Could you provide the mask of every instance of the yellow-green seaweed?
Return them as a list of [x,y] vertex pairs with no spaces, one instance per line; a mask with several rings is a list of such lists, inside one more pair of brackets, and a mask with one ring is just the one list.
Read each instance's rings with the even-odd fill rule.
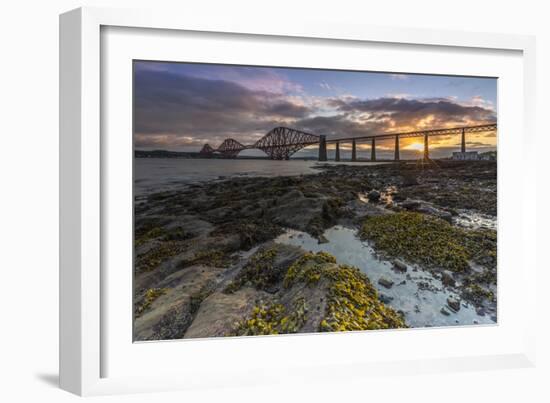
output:
[[297,333],[305,322],[308,309],[304,298],[299,298],[294,301],[292,312],[288,313],[284,305],[277,303],[260,303],[254,307],[250,316],[237,323],[234,330],[231,335],[241,336],[246,335],[267,335],[282,334]]
[[135,245],[136,247],[140,246],[144,244],[148,241],[159,237],[163,235],[165,230],[161,227],[153,227],[153,228],[149,230],[140,236],[135,238]]
[[493,267],[496,263],[496,231],[490,230],[467,230],[455,227],[439,218],[412,212],[401,212],[382,216],[370,217],[365,220],[361,230],[361,238],[373,241],[375,248],[392,257],[401,257],[411,262],[422,264],[428,267],[449,269],[458,273],[469,269],[469,259],[482,263],[488,267]]
[[142,254],[138,255],[137,260],[137,268],[141,271],[151,271],[158,267],[161,263],[178,254],[182,252],[182,247],[176,242],[171,241],[169,242],[164,242],[157,245],[148,251]]
[[244,284],[248,283],[258,289],[264,290],[267,289],[279,280],[280,273],[274,266],[275,259],[277,255],[277,251],[275,247],[269,248],[262,248],[254,254],[243,268],[231,282],[227,286],[223,291],[227,293],[232,293],[241,288]]
[[287,288],[297,281],[303,281],[309,284],[317,283],[320,279],[324,264],[329,263],[336,263],[335,257],[326,252],[320,251],[321,252],[314,253],[308,252],[297,260],[290,266],[284,279],[284,286]]
[[145,293],[142,303],[137,307],[136,312],[138,316],[140,315],[148,309],[149,309],[153,302],[161,296],[165,294],[169,290],[166,288],[149,288]]
[[385,329],[406,327],[403,317],[397,312],[380,301],[376,290],[372,285],[369,279],[355,267],[344,265],[333,265],[326,268],[324,273],[330,282],[327,306],[324,319],[320,323],[319,331],[340,331]]
[[226,268],[230,266],[234,260],[229,253],[224,250],[218,249],[208,249],[206,250],[201,250],[195,253],[191,258],[183,260],[179,265],[183,268],[188,267],[194,265],[199,265],[222,268]]
[[328,298],[324,318],[320,321],[319,331],[337,331],[382,329],[406,327],[403,317],[392,309],[381,302],[376,291],[365,274],[361,273],[359,269],[346,265],[337,265],[335,257],[323,251],[316,253],[307,253],[296,261],[289,269],[284,281],[285,288],[291,287],[298,282],[303,282],[309,285],[314,285],[322,279],[326,280],[328,285]]

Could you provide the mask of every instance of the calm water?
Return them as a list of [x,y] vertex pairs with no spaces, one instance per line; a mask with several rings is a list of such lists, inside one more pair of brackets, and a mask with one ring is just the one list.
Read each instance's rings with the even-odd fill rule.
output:
[[[221,179],[238,176],[262,176],[266,177],[277,176],[289,176],[319,173],[315,167],[320,165],[317,161],[292,160],[286,161],[237,159],[233,160],[209,159],[185,159],[135,158],[134,186],[136,195],[141,195],[151,192],[173,189],[186,184]],[[358,162],[356,163],[346,162],[338,164],[355,165],[366,165],[379,163]]]

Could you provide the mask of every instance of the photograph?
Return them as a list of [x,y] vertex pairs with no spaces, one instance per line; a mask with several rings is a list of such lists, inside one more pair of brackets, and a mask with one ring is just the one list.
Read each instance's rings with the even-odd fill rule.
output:
[[68,403],[91,399],[92,403],[272,403],[357,401],[444,403],[489,402],[549,403],[550,335],[547,256],[549,219],[547,177],[550,136],[543,117],[550,107],[550,25],[544,3],[462,2],[444,7],[436,0],[377,2],[344,1],[317,3],[282,0],[266,4],[251,1],[33,0],[3,3],[2,42],[3,148],[3,279],[2,400],[8,403]]
[[497,324],[497,77],[220,64],[135,59],[132,66],[133,92],[133,338],[135,342],[202,338],[493,325]]

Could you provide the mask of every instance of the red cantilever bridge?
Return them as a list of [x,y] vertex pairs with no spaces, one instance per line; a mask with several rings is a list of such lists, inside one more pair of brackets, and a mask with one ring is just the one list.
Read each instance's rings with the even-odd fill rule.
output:
[[357,161],[357,143],[371,143],[371,160],[376,162],[376,140],[395,139],[394,160],[400,160],[399,140],[403,138],[424,137],[424,158],[429,159],[429,137],[447,135],[461,135],[461,151],[466,152],[466,134],[493,131],[497,131],[497,123],[492,124],[436,129],[431,129],[408,132],[390,133],[342,138],[327,139],[325,135],[318,135],[286,127],[277,127],[273,129],[255,143],[251,145],[244,145],[231,138],[226,139],[218,148],[214,149],[209,144],[205,144],[199,153],[205,157],[216,153],[228,158],[236,158],[239,153],[246,149],[259,149],[266,153],[270,159],[279,160],[288,160],[292,154],[305,147],[312,145],[319,145],[319,161],[327,161],[327,144],[335,144],[335,160],[340,161],[340,143],[352,144],[352,161]]

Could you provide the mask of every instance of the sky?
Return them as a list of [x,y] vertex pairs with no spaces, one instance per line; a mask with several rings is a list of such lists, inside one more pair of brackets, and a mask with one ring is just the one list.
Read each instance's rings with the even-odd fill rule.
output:
[[[134,136],[135,148],[144,150],[159,149],[178,151],[199,151],[206,142],[215,148],[227,138],[232,138],[246,145],[253,144],[276,126],[285,126],[332,138],[370,135],[482,124],[496,122],[497,80],[493,78],[308,69],[163,62],[135,61],[134,66]],[[447,156],[461,148],[458,136],[430,137],[430,152],[433,157]],[[467,150],[487,151],[496,149],[496,133],[488,132],[467,135]],[[421,153],[421,138],[401,139],[401,153],[404,158],[413,158]],[[393,140],[377,141],[377,157],[392,157],[394,144]],[[370,154],[370,144],[359,144],[359,155],[367,158]],[[316,146],[295,153],[295,157],[317,154]],[[340,144],[342,158],[349,157],[351,145]],[[261,151],[245,150],[242,155],[260,155]]]

